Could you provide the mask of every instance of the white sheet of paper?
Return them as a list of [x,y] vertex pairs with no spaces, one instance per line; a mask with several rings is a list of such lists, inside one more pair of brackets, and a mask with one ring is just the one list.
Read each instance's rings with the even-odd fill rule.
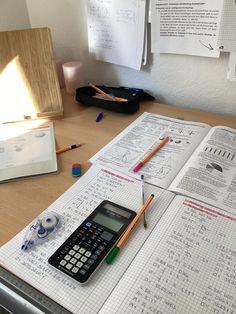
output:
[[210,57],[219,57],[219,53],[217,45],[222,11],[223,0],[207,0],[203,1],[195,0],[151,0],[151,12],[152,34],[151,32],[152,48],[152,52],[166,53],[183,54]]
[[88,30],[89,52],[94,55],[97,60],[108,62],[121,65],[140,70],[142,61],[144,46],[145,25],[146,17],[146,0],[128,0],[124,1],[114,0],[103,1],[97,0],[87,0],[87,24]]
[[227,79],[230,81],[236,81],[236,52],[231,52],[229,56],[228,68],[227,75]]
[[218,46],[220,50],[220,51],[235,52],[236,52],[236,1],[234,0],[224,0],[222,15],[220,29],[218,42]]

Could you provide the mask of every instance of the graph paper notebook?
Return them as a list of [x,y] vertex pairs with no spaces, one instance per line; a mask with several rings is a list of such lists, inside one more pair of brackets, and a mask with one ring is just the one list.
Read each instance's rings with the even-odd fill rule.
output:
[[0,125],[0,182],[5,182],[11,180],[23,179],[28,177],[52,173],[54,173],[58,171],[55,145],[55,141],[53,124],[52,122],[43,126],[31,128],[27,128],[28,123],[18,123],[10,125]]
[[103,264],[86,286],[81,286],[73,279],[50,266],[47,262],[48,258],[103,199],[109,199],[124,206],[137,211],[141,205],[141,182],[104,167],[93,166],[88,172],[45,211],[55,210],[63,217],[61,228],[52,240],[37,246],[28,252],[21,252],[20,248],[25,229],[0,249],[0,265],[7,269],[73,313],[154,313],[158,311],[162,313],[214,313],[220,308],[232,314],[236,309],[235,276],[236,254],[235,248],[236,228],[236,217],[206,204],[183,196],[175,196],[170,192],[145,184],[145,198],[151,193],[155,193],[155,198],[146,214],[148,225],[146,230],[141,223],[136,227],[131,236],[112,265]]

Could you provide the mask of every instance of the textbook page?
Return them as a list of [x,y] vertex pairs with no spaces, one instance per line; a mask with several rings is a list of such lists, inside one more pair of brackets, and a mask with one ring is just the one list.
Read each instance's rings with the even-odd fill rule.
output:
[[220,28],[218,43],[218,48],[222,51],[232,52],[236,52],[236,1],[234,0],[224,0],[222,15],[221,21]]
[[138,70],[141,68],[144,49],[144,43],[146,23],[146,0],[125,0],[127,1],[111,0],[104,1],[98,0],[87,0],[87,20],[88,36],[89,52],[95,55],[96,60],[108,62],[129,67]]
[[[133,177],[138,178],[143,174],[146,182],[159,186],[163,188],[167,188],[175,177],[186,161],[207,133],[211,126],[202,123],[180,120],[154,114],[145,112],[122,132],[89,160],[93,163],[98,163],[104,165],[109,165],[110,168],[118,170]],[[170,138],[169,142],[164,146],[140,169],[138,173],[134,173],[133,169],[144,157],[149,152],[160,142],[160,139],[168,135]]]
[[235,269],[236,261],[235,241],[236,237],[236,217],[232,215],[226,215],[221,210],[197,201],[188,198],[177,196],[172,203],[128,269],[100,312],[100,314],[121,313],[175,313],[179,314],[186,313],[196,314],[217,313],[235,313],[236,309]]
[[222,10],[223,0],[206,0],[202,1],[196,0],[151,0],[151,21],[152,25],[151,42],[152,52],[165,53],[183,54],[210,57],[219,57],[219,53],[217,43],[219,33]]
[[169,188],[169,189],[179,193],[193,197],[230,212],[236,215],[236,130],[226,127],[216,126],[218,127],[213,127],[209,133],[186,164]]
[[36,245],[29,251],[21,251],[21,246],[25,234],[25,229],[10,241],[0,248],[0,264],[7,269],[73,313],[97,313],[122,276],[125,271],[164,212],[173,198],[175,194],[144,184],[145,201],[152,193],[156,196],[146,211],[146,216],[148,227],[144,228],[142,221],[137,225],[123,247],[119,255],[112,265],[108,265],[104,262],[88,283],[82,286],[77,281],[56,269],[48,264],[48,259],[56,250],[95,208],[104,200],[110,200],[114,202],[137,212],[142,208],[142,193],[141,182],[127,177],[107,168],[101,167],[93,166],[77,182],[49,207],[46,211],[54,211],[61,216],[61,225],[51,238]]
[[5,182],[8,180],[24,178],[31,176],[46,174],[58,171],[55,145],[55,141],[53,122],[43,126],[28,129],[28,123],[15,123],[13,124],[4,124],[0,125],[0,182]]

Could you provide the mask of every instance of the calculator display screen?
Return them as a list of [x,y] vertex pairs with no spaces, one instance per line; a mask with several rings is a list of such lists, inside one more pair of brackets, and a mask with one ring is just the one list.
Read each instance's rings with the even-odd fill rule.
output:
[[120,221],[114,219],[116,218],[112,218],[103,214],[104,213],[98,213],[93,217],[93,221],[114,231],[117,232],[121,229],[124,224]]
[[105,203],[103,206],[104,208],[113,212],[126,218],[130,218],[131,215],[132,214],[124,210],[109,203]]

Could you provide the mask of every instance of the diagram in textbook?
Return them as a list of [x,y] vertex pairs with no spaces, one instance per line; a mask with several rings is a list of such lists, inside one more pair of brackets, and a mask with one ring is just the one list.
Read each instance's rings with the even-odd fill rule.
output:
[[223,170],[221,166],[213,162],[211,163],[206,165],[206,169],[211,172],[215,170],[221,172],[223,172]]

